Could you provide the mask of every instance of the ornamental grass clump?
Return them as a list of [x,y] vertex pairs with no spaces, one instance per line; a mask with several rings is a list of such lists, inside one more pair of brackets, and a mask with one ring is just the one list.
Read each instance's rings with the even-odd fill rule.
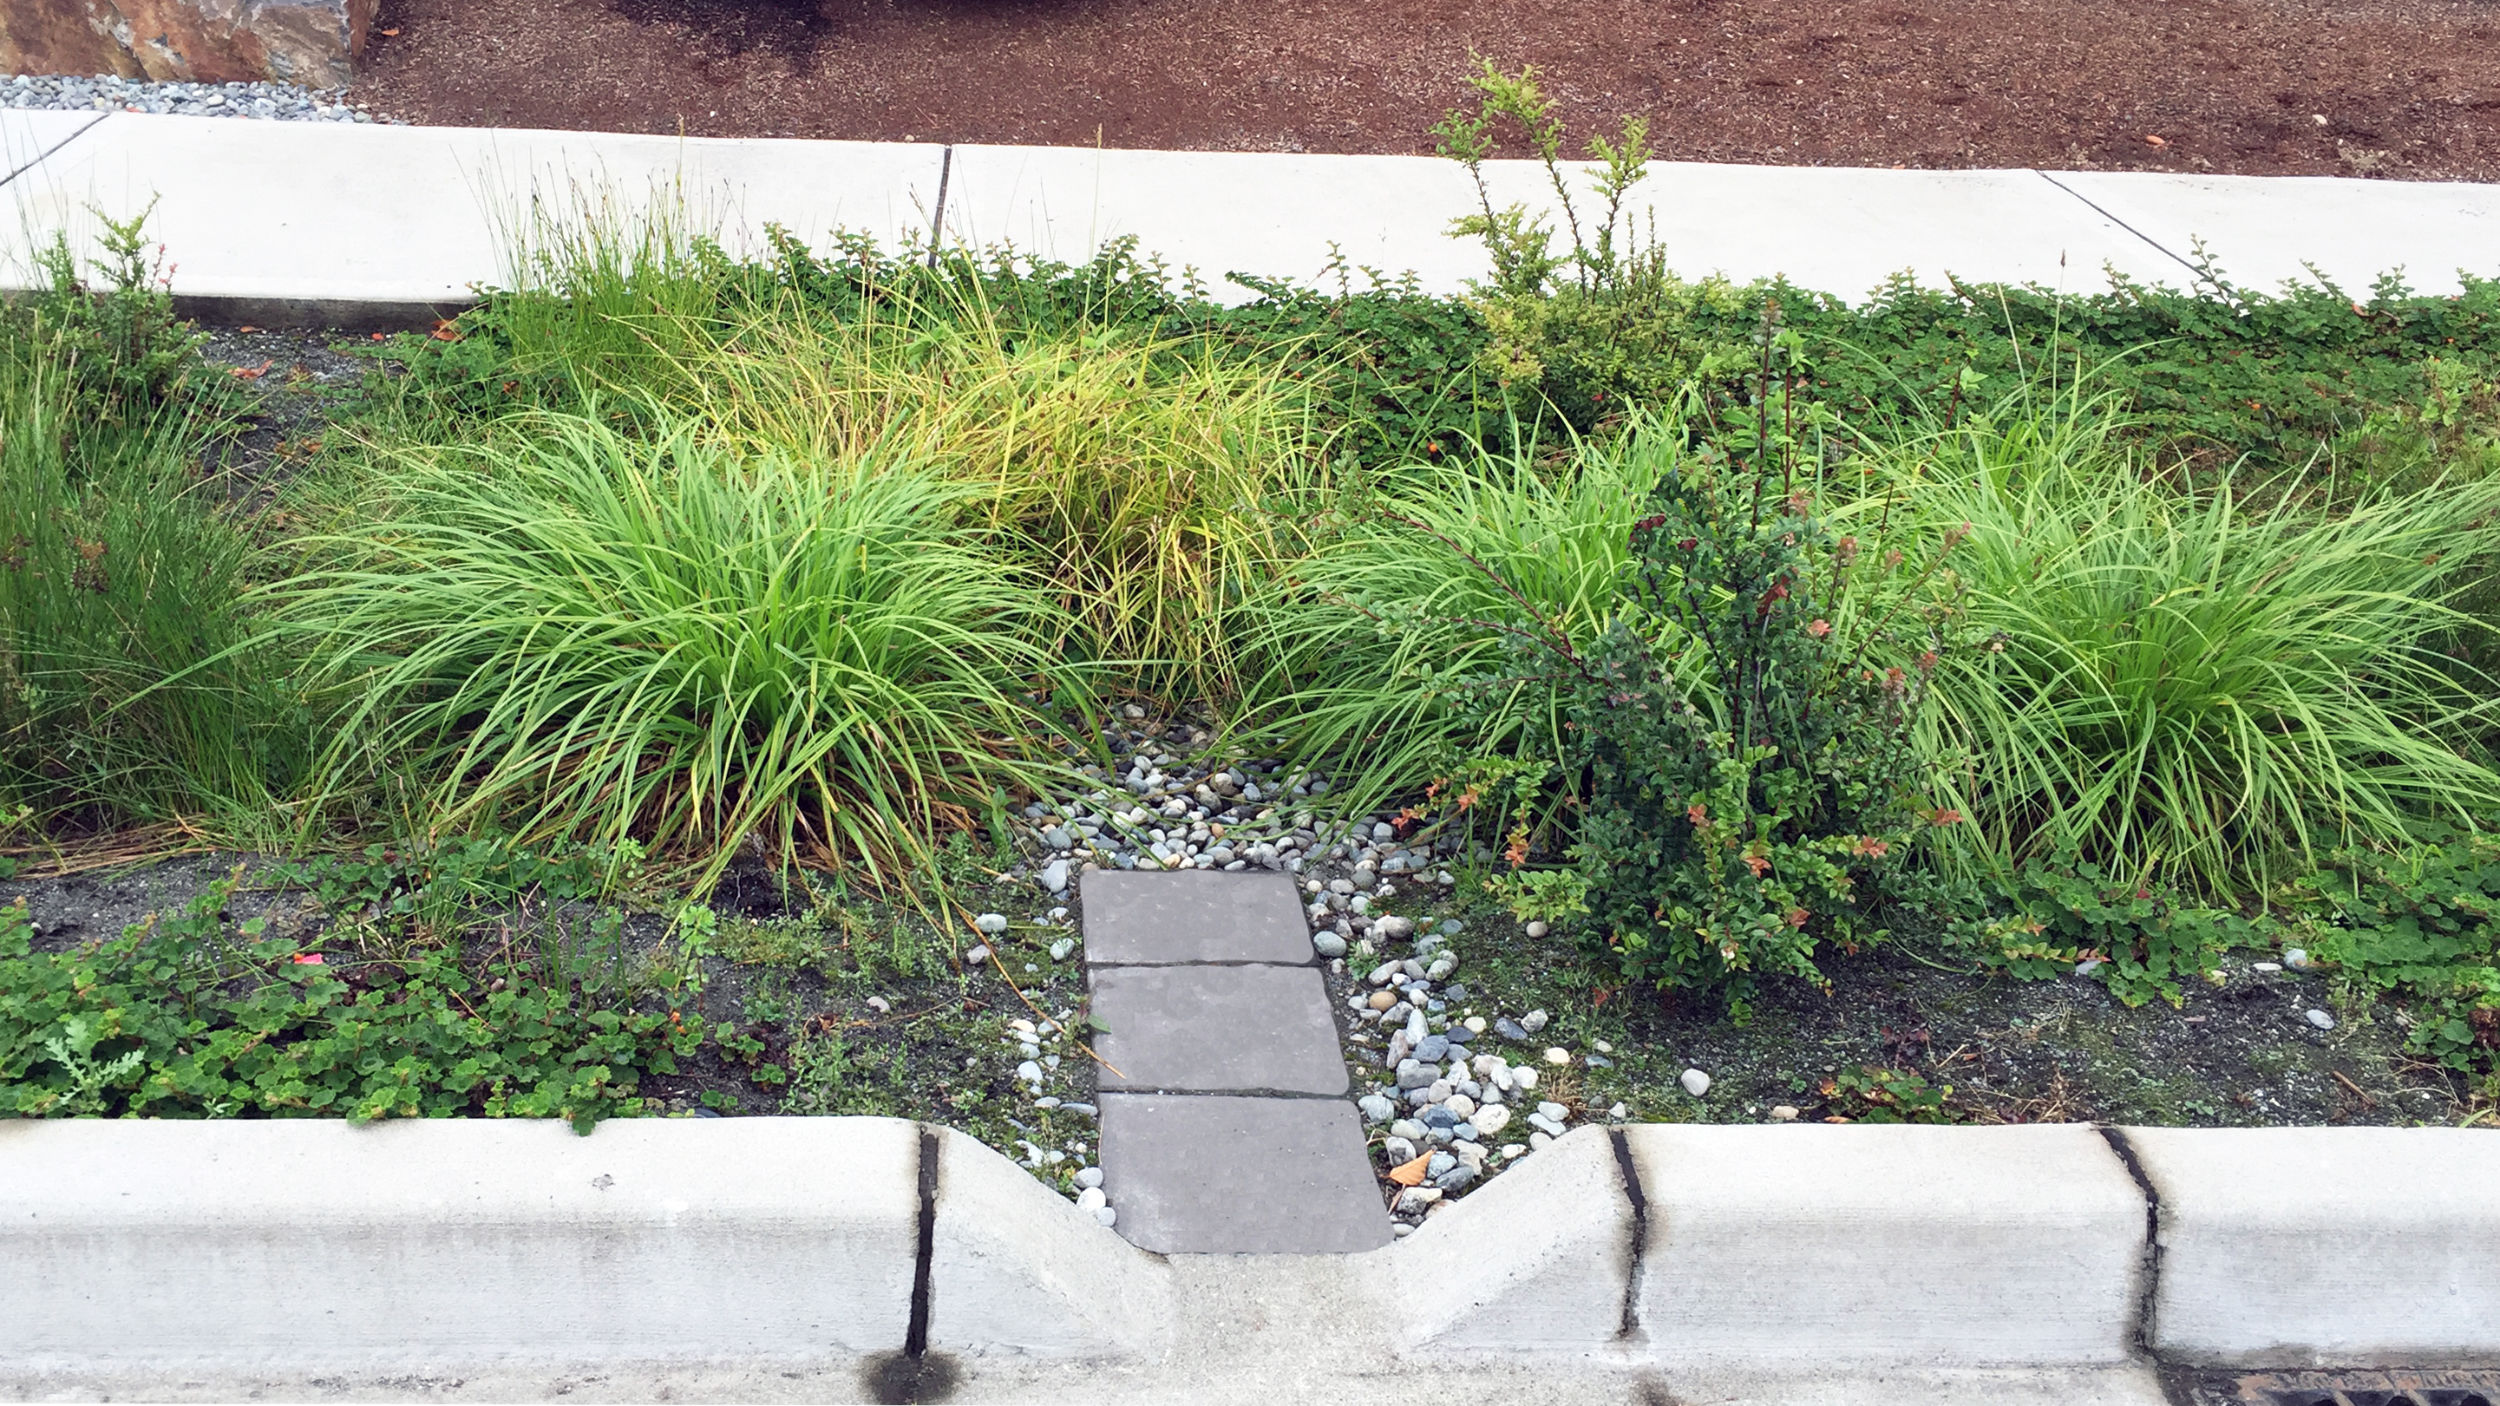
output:
[[1340,802],[1359,811],[1417,791],[1475,758],[1506,757],[1532,767],[1561,756],[1563,719],[1541,691],[1509,675],[1512,635],[1539,628],[1586,649],[1611,621],[1631,574],[1630,535],[1645,496],[1683,454],[1682,425],[1661,419],[1613,441],[1584,443],[1557,469],[1540,465],[1533,452],[1496,456],[1393,476],[1377,494],[1347,507],[1341,523],[1320,535],[1310,555],[1279,572],[1256,602],[1257,626],[1245,636],[1261,672],[1243,711],[1343,782]]
[[1959,833],[1964,854],[2004,873],[2028,859],[2082,860],[2132,880],[2178,885],[2220,899],[2248,893],[2313,862],[2311,846],[2400,839],[2419,820],[2486,821],[2500,801],[2500,779],[2470,748],[2492,705],[2488,683],[2477,694],[2442,648],[2480,625],[2451,606],[2493,551],[2500,490],[2473,483],[2367,493],[2330,514],[2311,509],[2295,485],[2269,481],[2187,492],[2119,446],[2119,420],[2068,399],[2056,406],[1987,416],[1892,451],[1903,503],[1933,532],[1966,533],[1952,564],[1974,646],[1949,653],[1935,680],[1934,747],[1962,759],[1949,783],[1973,823]]
[[53,283],[22,303],[0,303],[0,839],[21,814],[57,831],[179,820],[250,829],[293,777],[302,738],[282,687],[283,664],[243,645],[254,631],[241,599],[255,559],[248,520],[198,468],[226,427],[220,398],[200,373],[195,338],[173,320],[172,303],[143,257],[139,221],[109,225],[108,287],[89,289],[58,240],[41,262]]
[[1193,698],[1223,697],[1237,688],[1236,610],[1272,560],[1295,553],[1295,509],[1315,482],[1317,455],[1306,388],[1281,365],[1230,361],[1204,342],[1178,342],[1115,329],[1020,330],[959,289],[944,308],[867,306],[847,321],[759,313],[687,369],[676,395],[724,441],[746,452],[845,462],[871,452],[899,457],[949,485],[947,499],[965,527],[1043,582],[1062,618],[1050,647],[1075,656],[1125,661],[1140,687]]
[[322,798],[334,801],[404,772],[416,779],[431,830],[495,826],[519,843],[635,841],[707,881],[745,844],[776,858],[890,877],[926,855],[934,835],[986,812],[1000,788],[1031,776],[1015,745],[1036,729],[1031,692],[1060,670],[1034,641],[1047,635],[1043,600],[1017,568],[979,549],[953,525],[962,492],[901,458],[874,454],[815,463],[779,453],[735,454],[652,411],[653,439],[630,437],[596,416],[536,415],[492,427],[476,449],[406,450],[384,456],[361,514],[309,539],[310,565],[272,591],[281,631],[300,639],[337,714],[338,740],[326,758]]

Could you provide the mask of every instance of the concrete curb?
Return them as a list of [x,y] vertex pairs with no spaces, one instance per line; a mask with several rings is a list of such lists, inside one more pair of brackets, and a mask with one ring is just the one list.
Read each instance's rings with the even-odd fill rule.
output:
[[609,1354],[692,1359],[755,1354],[868,1355],[903,1342],[914,1269],[916,1141],[910,1124],[878,1119],[754,1119],[687,1124],[614,1120],[586,1139],[557,1123],[451,1120],[357,1126],[335,1121],[0,1123],[0,1354],[13,1367],[194,1363],[367,1366],[439,1360],[573,1359],[592,1363]]
[[1624,1130],[1647,1201],[1647,1237],[1636,1281],[1638,1329],[1659,1357],[1773,1362],[1809,1341],[1825,1357],[1892,1366],[2091,1365],[2127,1361],[2142,1285],[2145,1202],[2121,1160],[2092,1128],[2078,1125],[1975,1128],[1863,1125],[1826,1127],[1643,1125]]
[[[151,231],[167,245],[176,295],[196,314],[278,323],[421,323],[515,277],[499,232],[537,212],[616,215],[662,200],[739,252],[755,250],[768,222],[819,245],[838,227],[894,242],[939,230],[947,240],[1080,261],[1120,237],[1205,279],[1218,298],[1254,297],[1227,273],[1319,281],[1341,268],[1361,287],[1366,266],[1446,294],[1487,273],[1481,249],[1446,232],[1476,201],[1462,170],[1440,158],[1073,149],[746,139],[684,139],[614,134],[0,111],[0,288],[25,285],[29,237],[60,227],[90,241],[94,207],[124,217],[158,201]],[[1915,171],[1656,162],[1630,204],[1634,226],[1663,240],[1673,268],[1746,280],[1785,275],[1800,286],[1857,297],[1900,271],[1933,288],[1947,281],[2033,283],[2079,293],[2101,287],[2104,267],[2150,283],[2189,284],[2199,238],[2238,284],[2264,289],[2317,272],[2355,291],[2400,265],[2425,292],[2455,291],[2457,268],[2500,275],[2500,186],[2317,178],[2236,178],[2028,171]],[[1503,161],[1488,168],[1496,199],[1552,206],[1541,167]]]
[[1617,1141],[1601,1128],[1582,1126],[1430,1219],[1409,1238],[1373,1255],[1387,1276],[1383,1296],[1403,1306],[1401,1350],[1418,1358],[1484,1354],[1595,1353],[1620,1349],[1630,1323],[1637,1240],[1636,1217]]
[[2222,1367],[2388,1366],[2500,1364],[2500,1134],[2439,1129],[2319,1128],[2214,1130],[2128,1129],[2123,1133],[2158,1199],[2159,1292],[2150,1307],[2149,1345],[2168,1360]]
[[1392,1401],[1401,1363],[1486,1390],[1536,1381],[1550,1400],[1605,1400],[1650,1390],[1750,1401],[2159,1401],[2155,1366],[2472,1365],[2500,1357],[2500,1137],[2461,1130],[2132,1130],[1647,1126],[1579,1130],[1389,1248],[1340,1256],[1148,1255],[964,1135],[888,1119],[613,1120],[585,1139],[556,1124],[452,1120],[357,1126],[336,1122],[20,1122],[0,1133],[0,1394],[196,1394],[218,1386],[300,1397],[352,1379],[388,1396],[467,1372],[511,1395],[562,1394],[563,1375],[635,1362],[642,1389],[720,1394],[1016,1397],[1035,1393],[1262,1400],[1256,1388]]

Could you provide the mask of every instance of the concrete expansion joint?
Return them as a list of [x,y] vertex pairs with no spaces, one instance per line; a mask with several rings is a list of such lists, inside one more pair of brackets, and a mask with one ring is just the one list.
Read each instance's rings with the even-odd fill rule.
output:
[[1649,1232],[1649,1207],[1626,1131],[1619,1127],[1608,1130],[1622,1191],[1629,1210],[1625,1289],[1616,1337],[1619,1342],[1638,1343],[1645,1337],[1639,1312],[1645,1285],[1645,1261]]
[[95,128],[108,115],[100,112],[91,115],[66,136],[30,154],[22,162],[10,157],[11,164],[0,168],[0,186],[5,186],[19,175],[31,170],[61,151]]
[[2200,278],[2205,277],[2205,271],[2192,261],[2114,213],[2103,205],[2084,195],[2049,171],[2034,168],[2034,172],[2058,190],[2076,200],[2120,229],[2134,236]]
[[935,1232],[942,1172],[942,1135],[936,1127],[915,1123],[917,1137],[916,1178],[917,1209],[915,1259],[905,1337],[901,1350],[871,1361],[867,1380],[878,1403],[915,1403],[943,1401],[952,1393],[958,1375],[951,1359],[942,1354],[932,1358],[928,1350],[934,1289]]
[[2133,1349],[2144,1358],[2158,1361],[2156,1316],[2164,1248],[2161,1237],[2161,1195],[2123,1129],[2107,1124],[2093,1125],[2126,1170],[2145,1200],[2145,1233],[2137,1275],[2136,1293],[2130,1332]]

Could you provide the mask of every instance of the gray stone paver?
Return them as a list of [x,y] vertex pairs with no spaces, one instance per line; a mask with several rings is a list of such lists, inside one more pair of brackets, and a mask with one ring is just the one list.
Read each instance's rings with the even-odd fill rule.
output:
[[1345,1097],[1351,1084],[1323,975],[1316,964],[1294,879],[1278,873],[1191,874],[1096,871],[1080,876],[1079,897],[1097,1049],[1103,1184],[1121,1236],[1156,1252],[1313,1254],[1359,1251],[1387,1244],[1394,1232],[1368,1158],[1361,1115]]
[[1226,962],[1309,964],[1313,955],[1308,929],[1291,881],[1269,873],[1149,873],[1106,871],[1083,876],[1081,925],[1088,963],[1121,965]]
[[1139,1247],[1160,1253],[1338,1253],[1364,1251],[1389,1243],[1393,1230],[1369,1165],[1360,1114],[1344,1100],[1107,1094],[1101,1097],[1103,1185],[1119,1212],[1118,1230]]
[[1344,1095],[1351,1085],[1321,976],[1316,968],[1220,965],[1179,967],[1095,967],[1092,972],[1092,1010],[1100,1031],[1094,1047],[1110,1068],[1097,1071],[1101,1090],[1182,1090],[1208,1092],[1279,1092],[1321,1096]]

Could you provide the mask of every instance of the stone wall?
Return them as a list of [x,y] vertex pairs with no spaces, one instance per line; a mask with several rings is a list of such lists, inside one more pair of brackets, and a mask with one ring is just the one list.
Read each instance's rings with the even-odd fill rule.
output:
[[115,74],[123,77],[208,82],[275,79],[316,89],[346,86],[373,24],[379,0],[0,0],[0,74]]

